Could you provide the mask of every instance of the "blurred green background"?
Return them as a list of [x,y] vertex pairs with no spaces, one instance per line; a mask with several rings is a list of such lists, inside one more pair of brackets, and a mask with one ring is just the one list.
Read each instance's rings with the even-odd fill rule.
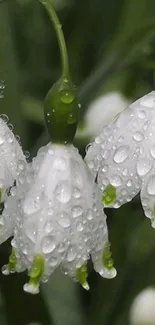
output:
[[[110,241],[118,274],[116,278],[112,280],[103,279],[94,273],[90,265],[89,280],[91,290],[87,293],[77,284],[57,270],[48,283],[42,286],[40,295],[31,296],[23,292],[22,287],[26,278],[25,274],[6,276],[0,275],[0,324],[5,325],[41,325],[129,325],[128,314],[133,299],[138,292],[149,285],[155,285],[155,231],[151,228],[150,221],[145,219],[138,196],[130,203],[117,210],[107,210]],[[113,90],[120,90],[124,95],[133,100],[154,89],[155,77],[155,0],[52,0],[62,24],[68,48],[72,78],[78,89],[79,99],[82,103],[80,115],[81,120],[91,101],[98,94]],[[55,34],[48,16],[37,0],[6,0],[0,2],[0,80],[5,80],[6,86],[3,99],[0,99],[0,113],[8,115],[14,127],[14,132],[19,135],[24,149],[29,151],[33,157],[40,146],[47,143],[48,139],[43,120],[43,100],[51,85],[57,81],[60,75],[60,62],[59,51]],[[9,243],[4,243],[0,248],[0,265],[6,264],[10,251]],[[81,140],[77,145],[82,153],[84,150],[84,144]]]

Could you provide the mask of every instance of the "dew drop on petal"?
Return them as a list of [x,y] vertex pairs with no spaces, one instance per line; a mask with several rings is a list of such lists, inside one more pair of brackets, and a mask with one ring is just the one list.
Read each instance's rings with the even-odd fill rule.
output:
[[76,206],[74,207],[72,213],[73,211],[73,218],[76,218],[82,215],[83,211],[83,208],[80,206]]
[[5,141],[5,140],[4,136],[0,134],[0,145],[2,145]]
[[72,262],[76,257],[76,250],[74,248],[70,248],[68,251],[67,256],[67,260],[68,262]]
[[150,153],[153,158],[155,158],[155,145],[153,145],[150,149]]
[[143,159],[137,162],[137,172],[139,176],[144,176],[150,171],[151,167],[151,163],[150,161],[146,159]]
[[116,187],[121,185],[122,184],[122,180],[120,176],[116,175],[114,175],[110,177],[110,181],[111,185],[115,186]]
[[58,222],[60,226],[62,226],[64,228],[68,228],[70,225],[70,220],[68,215],[66,214],[68,213],[61,213],[59,216]]
[[144,110],[139,110],[138,115],[138,117],[142,119],[146,117],[146,114]]
[[124,162],[127,157],[128,157],[129,153],[129,147],[127,146],[122,146],[116,150],[114,156],[114,158],[113,158],[116,163],[120,163]]
[[86,216],[88,220],[92,220],[93,218],[93,211],[90,209],[89,209],[86,214]]
[[42,242],[41,246],[42,244],[42,250],[44,254],[46,254],[50,253],[54,250],[56,246],[53,236],[47,236],[43,238]]
[[75,187],[73,190],[73,197],[75,198],[79,198],[81,196],[81,192],[80,192],[79,188]]
[[48,233],[52,232],[53,228],[53,223],[49,221],[47,223],[46,221],[45,228],[45,232]]
[[56,192],[55,190],[57,200],[61,202],[61,203],[65,203],[69,202],[69,201],[71,197],[71,190],[70,185],[68,181],[63,181],[61,182],[60,182],[56,188]]
[[148,194],[153,195],[155,195],[155,176],[151,176],[148,182],[147,186],[147,190]]
[[144,137],[142,133],[140,132],[136,132],[133,136],[134,140],[140,142],[142,141]]
[[1,114],[0,116],[1,120],[2,118],[4,122],[7,123],[8,123],[9,119],[7,115],[5,114]]

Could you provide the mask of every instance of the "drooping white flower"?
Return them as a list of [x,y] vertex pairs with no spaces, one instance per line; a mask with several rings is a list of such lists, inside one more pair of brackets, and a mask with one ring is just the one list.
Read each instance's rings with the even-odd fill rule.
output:
[[[36,294],[39,290],[39,281],[47,281],[50,274],[54,271],[56,267],[60,266],[66,274],[80,281],[84,288],[89,289],[86,279],[86,264],[90,254],[94,265],[94,269],[104,277],[111,278],[116,275],[109,248],[106,218],[100,203],[98,190],[85,163],[83,161],[76,148],[71,145],[66,146],[60,145],[53,145],[50,143],[38,152],[37,157],[33,159],[32,166],[26,165],[19,178],[17,185],[17,191],[16,196],[20,207],[17,212],[16,226],[12,243],[14,250],[11,257],[16,263],[17,272],[25,269],[29,270],[30,281],[24,286],[24,290]],[[10,264],[2,270],[5,274],[9,272]]]
[[[0,186],[1,198],[1,202],[4,201],[6,194],[6,190],[11,186],[12,186],[17,176],[17,167],[20,160],[25,162],[25,158],[20,145],[19,144],[13,133],[9,128],[6,122],[0,117]],[[6,119],[7,121],[7,117],[3,115]]]
[[82,129],[78,127],[76,135],[77,138],[86,137],[90,138],[92,140],[101,132],[104,126],[111,122],[118,113],[122,111],[129,106],[130,102],[119,92],[114,91],[116,92],[110,92],[104,95],[102,95],[95,99],[89,106],[84,119],[84,127],[83,125]]
[[[9,190],[11,186],[13,186],[14,182],[19,174],[22,167],[23,169],[23,164],[26,164],[26,160],[21,147],[13,133],[7,124],[8,119],[6,115],[1,115],[0,120],[0,203],[4,202],[5,209],[0,218],[0,244],[6,240],[13,235],[14,223],[16,212],[16,203],[13,199],[12,196],[8,196],[7,190]],[[12,194],[16,191],[14,186],[11,190]]]
[[131,307],[130,314],[130,324],[133,325],[154,325],[155,323],[155,289],[152,287],[148,288],[147,288],[138,294],[134,300]]
[[94,178],[97,176],[97,182],[100,188],[103,192],[103,202],[105,206],[114,207],[116,208],[129,201],[141,190],[141,200],[146,216],[151,219],[153,228],[155,225],[155,90],[136,101],[116,117],[114,121],[104,128],[102,132],[89,147],[86,156],[86,160]]

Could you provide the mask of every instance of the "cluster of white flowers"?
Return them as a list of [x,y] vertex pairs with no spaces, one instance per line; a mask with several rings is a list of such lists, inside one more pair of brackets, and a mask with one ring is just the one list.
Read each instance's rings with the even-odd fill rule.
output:
[[95,271],[105,278],[113,278],[116,274],[111,255],[105,214],[102,206],[117,208],[129,201],[141,190],[141,200],[147,217],[151,218],[153,227],[155,227],[155,142],[154,138],[155,130],[155,91],[138,100],[118,115],[108,126],[104,127],[102,132],[88,148],[85,162],[79,154],[77,149],[71,144],[66,145],[50,143],[40,149],[36,157],[28,164],[18,142],[4,119],[0,118],[0,164],[1,168],[0,177],[0,184],[1,202],[4,201],[4,208],[0,220],[0,244],[12,236],[12,252],[9,259],[9,263],[2,268],[3,274],[7,274],[11,272],[28,270],[30,280],[24,286],[24,290],[34,294],[39,292],[40,281],[46,282],[53,271],[59,266],[64,272],[80,283],[86,289],[90,289],[87,280],[87,262],[91,256]]

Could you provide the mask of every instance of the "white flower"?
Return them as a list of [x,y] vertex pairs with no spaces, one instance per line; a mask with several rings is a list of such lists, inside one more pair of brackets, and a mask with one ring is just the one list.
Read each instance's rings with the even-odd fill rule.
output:
[[136,298],[135,298],[131,307],[130,314],[130,324],[133,325],[154,325],[155,323],[155,289],[150,287],[151,288],[148,288],[139,293]]
[[153,91],[136,101],[116,117],[114,121],[104,128],[102,132],[89,147],[86,156],[86,160],[94,178],[97,176],[97,182],[100,188],[103,192],[103,202],[105,206],[114,207],[116,208],[129,201],[141,190],[141,200],[146,216],[151,219],[153,228],[155,225],[155,92]]
[[[38,152],[37,156],[33,161],[31,167],[29,163],[21,173],[17,185],[17,201],[20,202],[20,207],[17,211],[16,225],[12,244],[14,248],[11,258],[16,262],[16,270],[20,271],[24,269],[29,269],[30,282],[24,285],[24,290],[36,294],[39,290],[39,284],[40,280],[45,282],[56,267],[60,266],[64,272],[80,282],[84,288],[89,289],[86,279],[87,273],[86,264],[90,254],[94,264],[94,269],[104,277],[111,278],[116,275],[109,248],[107,227],[106,222],[106,217],[99,199],[99,194],[96,186],[86,165],[83,161],[76,148],[72,146],[54,145],[50,143]],[[11,269],[10,264],[2,270],[6,275]]]
[[1,117],[0,119],[0,184],[1,202],[5,200],[6,194],[6,190],[11,186],[12,186],[17,176],[17,167],[20,160],[24,160],[25,162],[25,158],[21,148],[17,140],[12,132],[7,125],[7,124]]
[[102,131],[103,127],[113,120],[116,115],[120,112],[124,110],[130,104],[129,102],[121,93],[117,92],[109,92],[108,94],[102,95],[94,100],[89,106],[84,119],[84,126],[82,129],[78,128],[76,135],[77,138],[82,137],[90,137],[93,141],[95,137]]
[[[18,168],[25,162],[25,157],[22,151],[21,147],[18,142],[11,130],[6,123],[8,119],[6,115],[1,115],[0,120],[0,203],[4,202],[5,208],[3,213],[0,218],[0,243],[1,243],[8,239],[13,233],[14,217],[15,217],[14,213],[15,209],[13,209],[14,202],[12,202],[12,197],[8,197],[7,190],[9,190],[11,186],[13,186],[14,182],[18,176],[19,172]],[[12,193],[16,190],[12,187]],[[11,200],[12,204],[9,204]]]

